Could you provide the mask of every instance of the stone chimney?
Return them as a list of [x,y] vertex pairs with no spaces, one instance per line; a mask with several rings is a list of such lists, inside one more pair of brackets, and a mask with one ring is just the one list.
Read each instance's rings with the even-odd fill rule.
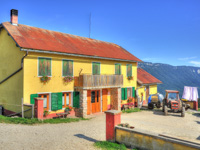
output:
[[12,25],[18,25],[18,10],[14,9],[11,9],[10,13],[11,19],[10,21]]

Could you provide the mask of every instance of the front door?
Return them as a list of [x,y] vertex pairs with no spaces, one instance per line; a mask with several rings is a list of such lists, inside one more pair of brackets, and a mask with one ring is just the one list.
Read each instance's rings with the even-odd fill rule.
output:
[[98,90],[94,91],[91,91],[91,99],[92,109],[92,113],[100,112],[100,91]]

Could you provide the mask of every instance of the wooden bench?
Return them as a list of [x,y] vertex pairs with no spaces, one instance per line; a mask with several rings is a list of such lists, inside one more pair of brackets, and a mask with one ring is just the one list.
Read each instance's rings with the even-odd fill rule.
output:
[[67,115],[71,113],[68,112],[65,112],[61,113],[56,113],[56,114],[59,118],[63,117],[61,118],[67,118]]

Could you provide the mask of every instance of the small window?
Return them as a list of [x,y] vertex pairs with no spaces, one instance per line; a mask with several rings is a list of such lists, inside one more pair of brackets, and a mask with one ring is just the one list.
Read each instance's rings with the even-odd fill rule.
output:
[[115,75],[121,75],[121,64],[115,64]]
[[62,107],[64,108],[68,105],[72,106],[71,105],[71,93],[69,92],[67,93],[63,93],[62,100]]
[[131,77],[132,75],[132,64],[127,64],[127,77]]
[[99,102],[99,91],[97,91],[97,102]]
[[71,60],[63,60],[63,68],[62,75],[65,76],[73,76],[73,61]]
[[92,65],[92,71],[93,75],[100,75],[100,63],[98,62],[93,62]]
[[39,67],[38,65],[39,74],[37,75],[42,76],[51,76],[51,59],[49,58],[41,58],[37,59],[39,60]]
[[95,91],[92,91],[91,94],[91,103],[95,103]]

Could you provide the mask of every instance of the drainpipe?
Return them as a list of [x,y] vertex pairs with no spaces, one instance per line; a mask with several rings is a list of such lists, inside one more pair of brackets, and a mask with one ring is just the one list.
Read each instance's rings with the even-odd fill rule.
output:
[[24,58],[21,59],[21,68],[20,68],[16,71],[10,75],[0,82],[0,84],[1,84],[10,78],[23,69],[23,65],[24,59],[28,54],[28,51],[26,51],[26,55],[22,57]]

